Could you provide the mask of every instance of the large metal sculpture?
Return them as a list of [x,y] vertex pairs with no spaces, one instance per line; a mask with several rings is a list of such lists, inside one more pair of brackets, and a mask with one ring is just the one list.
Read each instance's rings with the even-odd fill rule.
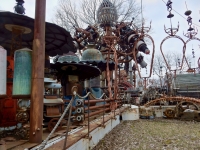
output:
[[163,44],[167,39],[174,38],[180,39],[183,43],[183,52],[182,61],[180,65],[180,69],[182,69],[183,63],[183,62],[185,55],[186,44],[185,41],[179,36],[175,34],[178,32],[179,28],[179,23],[177,28],[173,28],[172,25],[171,18],[175,16],[171,13],[172,9],[172,2],[173,1],[169,0],[168,1],[166,5],[169,12],[169,15],[166,17],[171,19],[170,20],[171,27],[167,29],[166,28],[164,25],[165,32],[170,36],[168,36],[162,40],[161,44],[160,45],[160,50],[166,64],[167,68],[170,72],[171,68],[172,67],[168,65],[170,64],[168,64],[163,52],[163,47],[162,49]]

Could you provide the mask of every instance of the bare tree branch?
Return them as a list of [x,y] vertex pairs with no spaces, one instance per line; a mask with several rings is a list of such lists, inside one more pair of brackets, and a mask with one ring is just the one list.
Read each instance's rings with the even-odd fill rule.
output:
[[[56,10],[56,14],[53,22],[65,28],[70,31],[73,29],[73,26],[80,27],[86,27],[86,25],[92,25],[97,24],[97,15],[96,13],[102,1],[103,0],[79,0],[78,4],[74,2],[74,4],[72,0],[59,0],[59,4],[57,9]],[[141,25],[141,21],[139,18],[139,14],[141,14],[141,11],[139,6],[136,2],[136,0],[110,0],[115,6],[119,17],[118,18],[118,22],[125,21],[129,21],[133,18],[135,18],[134,23]]]

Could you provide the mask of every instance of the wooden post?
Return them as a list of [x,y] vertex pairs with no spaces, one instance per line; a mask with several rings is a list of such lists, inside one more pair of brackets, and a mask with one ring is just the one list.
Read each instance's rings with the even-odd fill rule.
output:
[[32,56],[32,79],[31,98],[30,119],[30,130],[29,141],[33,143],[42,143],[43,125],[42,127],[43,121],[43,107],[44,79],[44,71],[45,51],[45,22],[46,4],[46,0],[36,0],[35,16],[34,29],[33,51]]

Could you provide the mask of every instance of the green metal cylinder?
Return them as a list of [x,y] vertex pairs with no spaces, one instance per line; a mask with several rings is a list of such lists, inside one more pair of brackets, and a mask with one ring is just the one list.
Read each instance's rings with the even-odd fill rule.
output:
[[31,83],[32,65],[32,50],[31,50],[27,48],[22,48],[24,49],[17,50],[15,51],[14,58],[14,68],[13,85],[13,97],[20,98],[25,98],[25,97],[29,98],[31,94]]

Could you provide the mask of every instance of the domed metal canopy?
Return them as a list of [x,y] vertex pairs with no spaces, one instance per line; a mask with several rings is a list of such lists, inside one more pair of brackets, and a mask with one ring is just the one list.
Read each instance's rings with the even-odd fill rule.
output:
[[82,60],[82,62],[87,61],[103,61],[104,59],[101,52],[93,47],[95,46],[93,45],[88,45],[88,48],[85,50],[84,51],[82,54],[81,62]]
[[[102,53],[98,50],[94,48],[94,45],[90,44],[89,44],[87,49],[82,53],[81,61],[79,62],[83,62],[97,67],[102,71],[105,71],[106,70],[107,62],[108,61],[104,60]],[[114,70],[115,63],[113,61],[109,61],[109,70]]]
[[[22,30],[21,39],[21,47],[26,47],[32,49],[33,45],[33,41],[34,33],[33,34],[34,28],[34,19],[27,16],[14,13],[7,11],[0,11],[0,45],[2,45],[8,52],[8,56],[10,51],[12,43],[12,34],[13,34],[12,30],[13,28],[17,28]],[[76,52],[76,50],[74,46],[72,37],[71,37],[70,33],[63,28],[55,24],[46,22],[45,35],[45,52],[50,56],[62,55],[63,53],[67,53],[70,51]]]
[[83,81],[87,79],[94,78],[100,75],[101,72],[100,71],[97,67],[89,65],[82,63],[78,63],[72,62],[74,63],[65,62],[61,63],[59,62],[54,63],[56,64],[51,64],[51,68],[57,70],[57,74],[56,72],[57,79],[62,81],[63,83],[65,79],[68,75],[75,75],[79,77],[79,81]]
[[68,53],[58,57],[58,58],[57,62],[61,62],[59,63],[66,62],[74,62],[78,63],[80,61],[78,57],[75,53],[71,52],[68,52]]
[[59,56],[57,62],[55,64],[51,64],[51,69],[55,69],[57,71],[56,75],[58,80],[61,80],[62,83],[65,83],[66,77],[69,75],[74,75],[78,76],[79,80],[80,81],[81,81],[92,78],[96,77],[100,75],[100,71],[99,68],[96,67],[82,62],[79,62],[79,59],[77,55],[72,52],[70,52],[62,56]]

